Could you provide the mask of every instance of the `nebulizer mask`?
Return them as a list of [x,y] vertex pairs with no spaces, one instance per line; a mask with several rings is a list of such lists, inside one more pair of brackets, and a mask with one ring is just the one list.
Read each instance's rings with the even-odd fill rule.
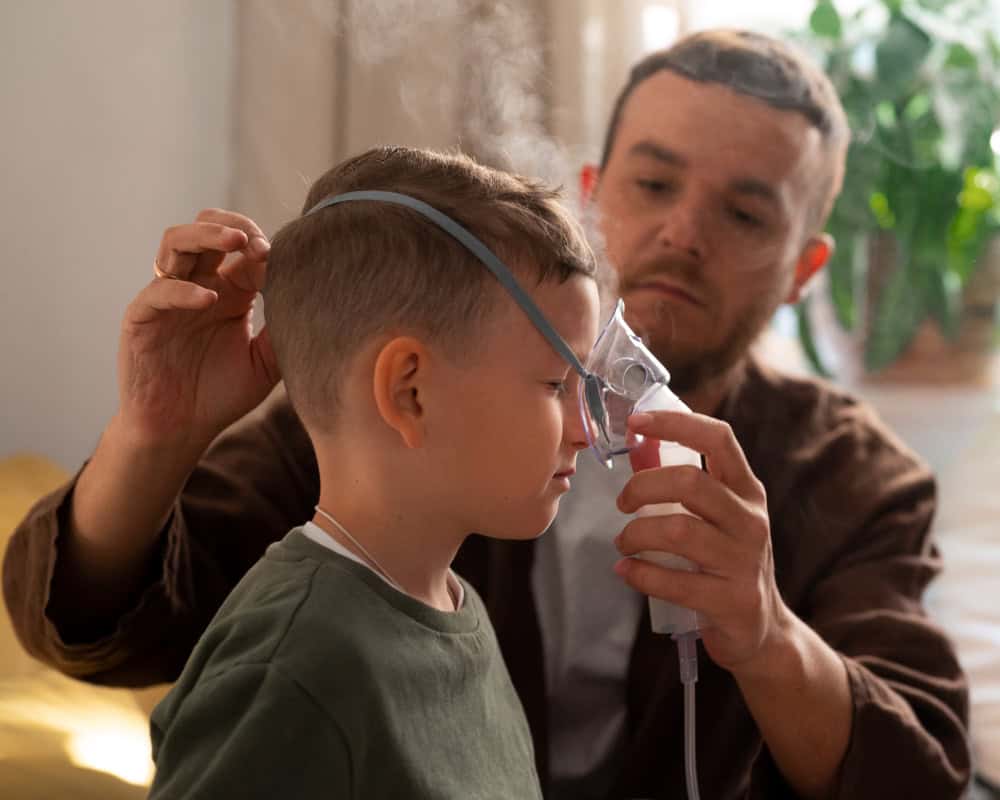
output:
[[[609,469],[614,468],[616,459],[642,443],[642,438],[628,431],[627,420],[632,413],[663,410],[690,411],[669,389],[669,373],[630,328],[624,318],[624,306],[620,299],[584,366],[501,260],[480,240],[450,217],[427,203],[405,194],[373,190],[349,192],[325,198],[308,211],[307,215],[344,202],[373,201],[405,206],[426,218],[460,242],[492,273],[545,339],[579,376],[579,409],[590,446],[599,460]],[[671,634],[678,642],[681,664],[681,678],[685,685],[686,759],[688,797],[698,798],[694,754],[694,683],[697,679],[696,645],[698,621],[694,612],[655,598],[649,598],[653,631]],[[689,464],[700,466],[702,458],[696,453],[675,443],[660,442],[660,465]],[[675,568],[694,569],[684,558],[660,552],[643,552],[638,557]],[[641,508],[639,515],[687,513],[681,504],[669,503]]]
[[[633,448],[642,444],[642,437],[628,431],[627,418],[634,413],[669,410],[687,412],[691,411],[669,388],[670,373],[632,330],[624,319],[624,303],[619,300],[613,314],[597,340],[585,367],[589,377],[580,387],[580,409],[584,419],[589,444],[599,460],[609,469],[615,469],[615,457],[627,455]],[[691,610],[650,597],[651,624],[654,631],[678,636],[698,631],[698,616]],[[658,448],[660,466],[683,465],[701,466],[701,455],[674,442],[661,441]],[[693,565],[684,558],[657,551],[639,553],[641,558],[675,569],[693,570]],[[646,516],[688,513],[680,503],[666,503],[642,507],[637,515]]]

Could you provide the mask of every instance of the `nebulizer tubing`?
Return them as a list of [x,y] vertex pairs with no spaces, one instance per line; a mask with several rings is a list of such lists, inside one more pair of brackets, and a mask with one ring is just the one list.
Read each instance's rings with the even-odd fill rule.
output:
[[[376,201],[405,206],[426,218],[464,245],[496,278],[545,339],[581,378],[579,393],[580,411],[591,447],[601,463],[611,470],[614,457],[626,454],[642,440],[627,431],[627,417],[635,412],[668,409],[690,411],[668,388],[669,373],[625,323],[621,299],[584,366],[517,281],[509,269],[483,242],[445,213],[412,196],[391,191],[362,190],[326,197],[307,211],[306,215],[349,201]],[[698,621],[694,612],[650,597],[652,630],[670,634],[678,646],[680,674],[684,689],[685,741],[685,774],[689,800],[698,800],[695,736],[695,684],[697,680],[697,653]],[[660,448],[661,465],[681,463],[700,463],[700,456],[676,443],[662,442]],[[641,557],[673,568],[694,569],[694,565],[679,556],[657,552],[642,552]],[[689,513],[679,504],[663,504],[639,509],[641,514]]]

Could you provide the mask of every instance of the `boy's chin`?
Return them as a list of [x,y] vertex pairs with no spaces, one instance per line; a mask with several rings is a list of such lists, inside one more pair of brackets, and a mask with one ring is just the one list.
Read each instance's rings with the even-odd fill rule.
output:
[[514,521],[503,530],[498,529],[498,526],[491,526],[491,532],[487,535],[493,538],[515,541],[528,541],[538,538],[547,531],[554,521],[558,507],[558,499],[552,503],[550,508],[531,519],[524,518]]

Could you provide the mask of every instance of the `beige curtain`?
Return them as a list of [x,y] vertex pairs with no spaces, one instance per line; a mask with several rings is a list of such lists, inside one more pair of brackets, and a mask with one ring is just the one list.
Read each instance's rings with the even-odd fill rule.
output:
[[337,109],[342,105],[346,66],[339,46],[342,17],[340,1],[288,0],[277,4],[268,0],[240,0],[238,4],[235,31],[236,71],[232,206],[254,218],[269,234],[298,213],[309,184],[332,164],[341,152],[342,133]]
[[262,0],[240,0],[236,28],[237,71],[233,205],[253,217],[270,233],[298,212],[309,184],[338,160],[374,145],[392,143],[439,148],[460,147],[489,163],[545,174],[558,161],[550,133],[551,81],[548,75],[547,0],[513,0],[501,3],[469,0],[289,0],[280,4]]
[[478,0],[467,10],[459,56],[461,68],[456,86],[460,102],[459,141],[463,149],[488,164],[554,179],[561,179],[562,151],[551,137],[551,110],[553,106],[553,85],[550,74],[551,53],[548,34],[548,4],[542,0],[512,0],[502,3]]

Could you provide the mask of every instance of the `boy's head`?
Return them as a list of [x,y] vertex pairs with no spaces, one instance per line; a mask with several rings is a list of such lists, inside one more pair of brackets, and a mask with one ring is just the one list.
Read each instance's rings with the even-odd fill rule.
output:
[[[499,536],[535,535],[549,523],[566,483],[552,476],[570,469],[584,434],[570,393],[558,394],[552,384],[570,380],[569,367],[551,348],[483,264],[460,243],[412,208],[363,199],[305,214],[284,227],[272,240],[265,293],[268,330],[291,400],[313,439],[322,463],[324,442],[363,441],[380,450],[369,455],[391,459],[394,480],[431,481],[417,492],[432,505],[450,505],[471,529],[486,533],[476,511],[490,505]],[[336,166],[312,185],[303,212],[326,197],[361,190],[394,191],[420,200],[453,218],[494,251],[582,359],[596,336],[597,307],[594,258],[578,226],[557,201],[557,193],[537,182],[484,167],[466,157],[400,147],[376,148]],[[535,508],[527,508],[525,493],[537,495]]]

